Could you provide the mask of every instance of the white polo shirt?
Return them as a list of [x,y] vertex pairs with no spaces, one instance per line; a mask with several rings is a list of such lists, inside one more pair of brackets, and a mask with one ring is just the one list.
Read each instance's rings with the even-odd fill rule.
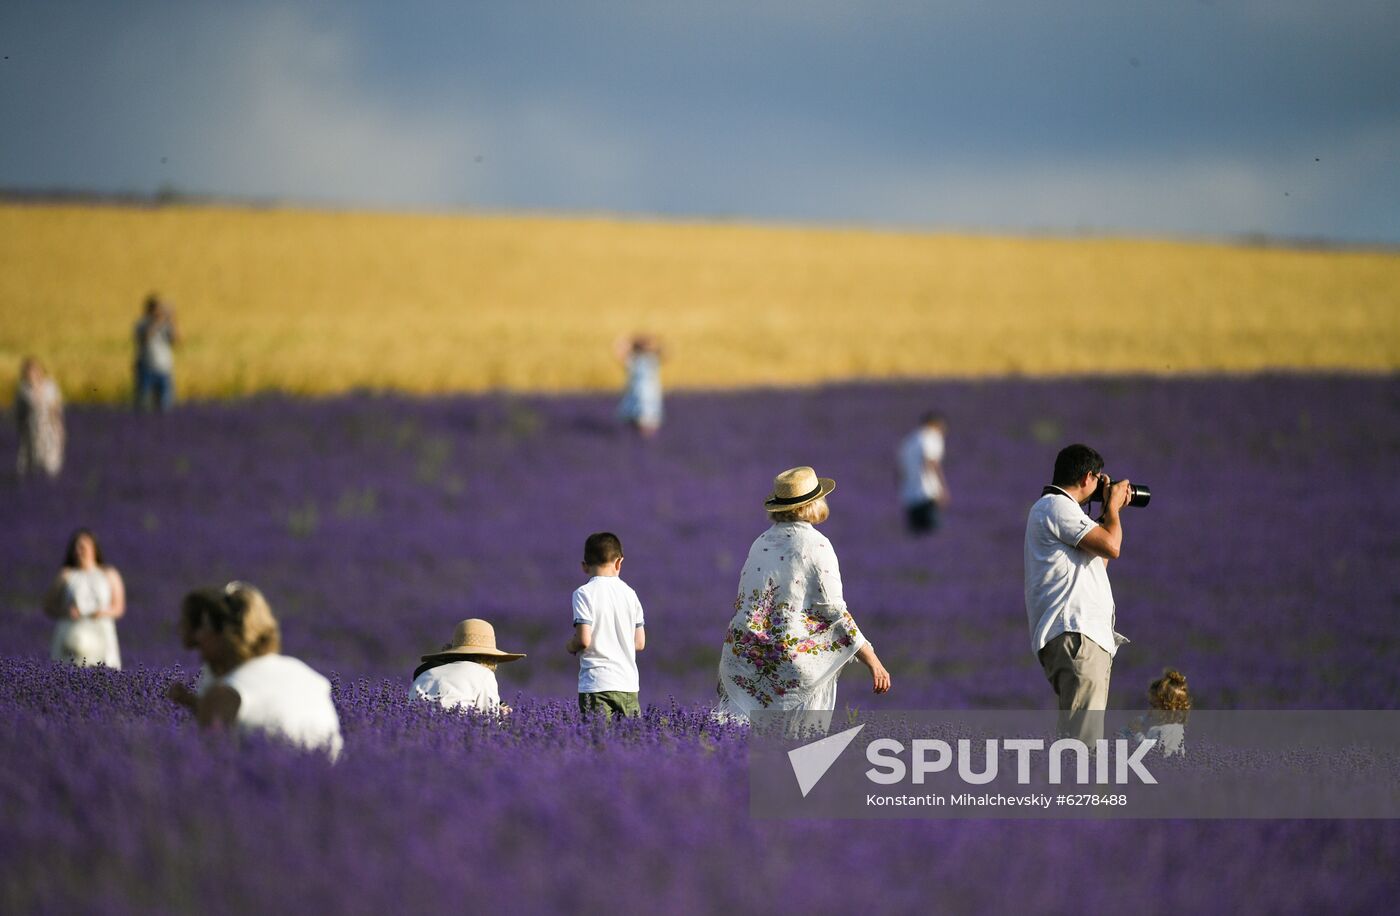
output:
[[1104,560],[1078,546],[1086,534],[1097,525],[1071,496],[1058,489],[1036,500],[1029,512],[1024,543],[1024,594],[1033,652],[1037,653],[1052,639],[1065,632],[1079,632],[1113,656],[1117,647],[1114,630],[1115,605]]
[[594,693],[609,691],[639,692],[639,679],[635,647],[635,630],[645,623],[641,604],[634,590],[618,576],[595,576],[573,593],[573,624],[589,624],[592,629],[590,646],[578,653],[579,663],[578,693]]

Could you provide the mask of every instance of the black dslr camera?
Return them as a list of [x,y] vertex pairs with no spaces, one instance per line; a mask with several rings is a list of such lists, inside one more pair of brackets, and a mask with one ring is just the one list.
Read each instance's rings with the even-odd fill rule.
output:
[[[1130,497],[1126,505],[1132,507],[1144,507],[1149,504],[1151,497],[1151,489],[1147,485],[1134,483],[1129,485],[1129,491]],[[1100,475],[1098,487],[1089,499],[1090,503],[1097,502],[1104,503],[1108,488],[1115,482],[1105,475]]]

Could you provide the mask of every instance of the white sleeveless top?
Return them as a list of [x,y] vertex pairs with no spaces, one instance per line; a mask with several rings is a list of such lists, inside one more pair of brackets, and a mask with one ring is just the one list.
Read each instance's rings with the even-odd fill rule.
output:
[[331,682],[297,659],[277,653],[251,659],[223,677],[221,682],[239,693],[240,702],[235,725],[241,731],[257,731],[276,735],[300,747],[326,751],[333,761],[339,756],[343,745],[338,716],[331,698]]
[[65,606],[76,606],[82,616],[77,620],[61,620],[56,624],[51,647],[51,657],[55,660],[69,661],[80,666],[101,665],[120,670],[121,662],[115,623],[111,618],[96,619],[91,615],[110,604],[112,599],[112,586],[106,569],[99,567],[91,569],[66,569],[63,574],[66,591]]

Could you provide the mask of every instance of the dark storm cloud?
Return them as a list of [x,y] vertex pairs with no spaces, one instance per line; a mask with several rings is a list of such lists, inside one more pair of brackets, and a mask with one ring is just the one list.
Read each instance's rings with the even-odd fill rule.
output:
[[1206,234],[1248,232],[1400,242],[1400,6],[1390,3],[1217,2],[993,3],[748,3],[128,4],[9,4],[1,15],[0,111],[9,140],[0,147],[0,184],[148,190],[166,183],[196,191],[396,206],[568,209],[961,227]]

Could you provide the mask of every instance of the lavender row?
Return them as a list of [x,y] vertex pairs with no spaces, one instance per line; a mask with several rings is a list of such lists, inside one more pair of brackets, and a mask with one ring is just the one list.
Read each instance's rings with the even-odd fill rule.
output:
[[[1040,706],[1048,692],[1029,648],[1021,591],[1021,541],[1025,516],[1061,444],[1085,440],[1106,455],[1109,472],[1151,484],[1152,506],[1128,511],[1124,557],[1112,566],[1121,630],[1134,640],[1115,662],[1113,706],[1133,706],[1150,679],[1167,663],[1186,671],[1201,707],[1393,707],[1400,692],[1400,650],[1394,622],[1400,599],[1392,564],[1400,549],[1394,469],[1400,458],[1400,385],[1395,377],[1266,376],[1237,378],[953,382],[672,395],[661,435],[643,443],[616,426],[611,398],[497,396],[423,399],[367,394],[321,401],[281,399],[187,405],[163,418],[87,406],[71,410],[69,462],[58,483],[0,481],[0,653],[43,657],[51,628],[37,608],[73,527],[90,525],[126,578],[129,611],[118,627],[127,665],[169,665],[185,659],[172,629],[179,598],[188,588],[242,577],[263,587],[283,623],[288,650],[324,672],[405,681],[419,655],[440,645],[461,617],[487,617],[503,643],[531,656],[501,672],[503,695],[568,701],[574,689],[574,661],[563,652],[583,537],[600,528],[618,532],[628,555],[624,573],[646,605],[650,646],[641,659],[643,701],[709,702],[724,627],[747,546],[766,524],[760,504],[777,470],[805,463],[838,480],[826,532],[839,553],[849,606],[896,679],[889,703],[909,707]],[[948,413],[950,504],[940,534],[918,541],[903,533],[895,490],[893,448],[931,404]],[[869,703],[868,684],[853,670],[840,690],[842,702]],[[4,428],[0,452],[14,448],[13,431]]]

